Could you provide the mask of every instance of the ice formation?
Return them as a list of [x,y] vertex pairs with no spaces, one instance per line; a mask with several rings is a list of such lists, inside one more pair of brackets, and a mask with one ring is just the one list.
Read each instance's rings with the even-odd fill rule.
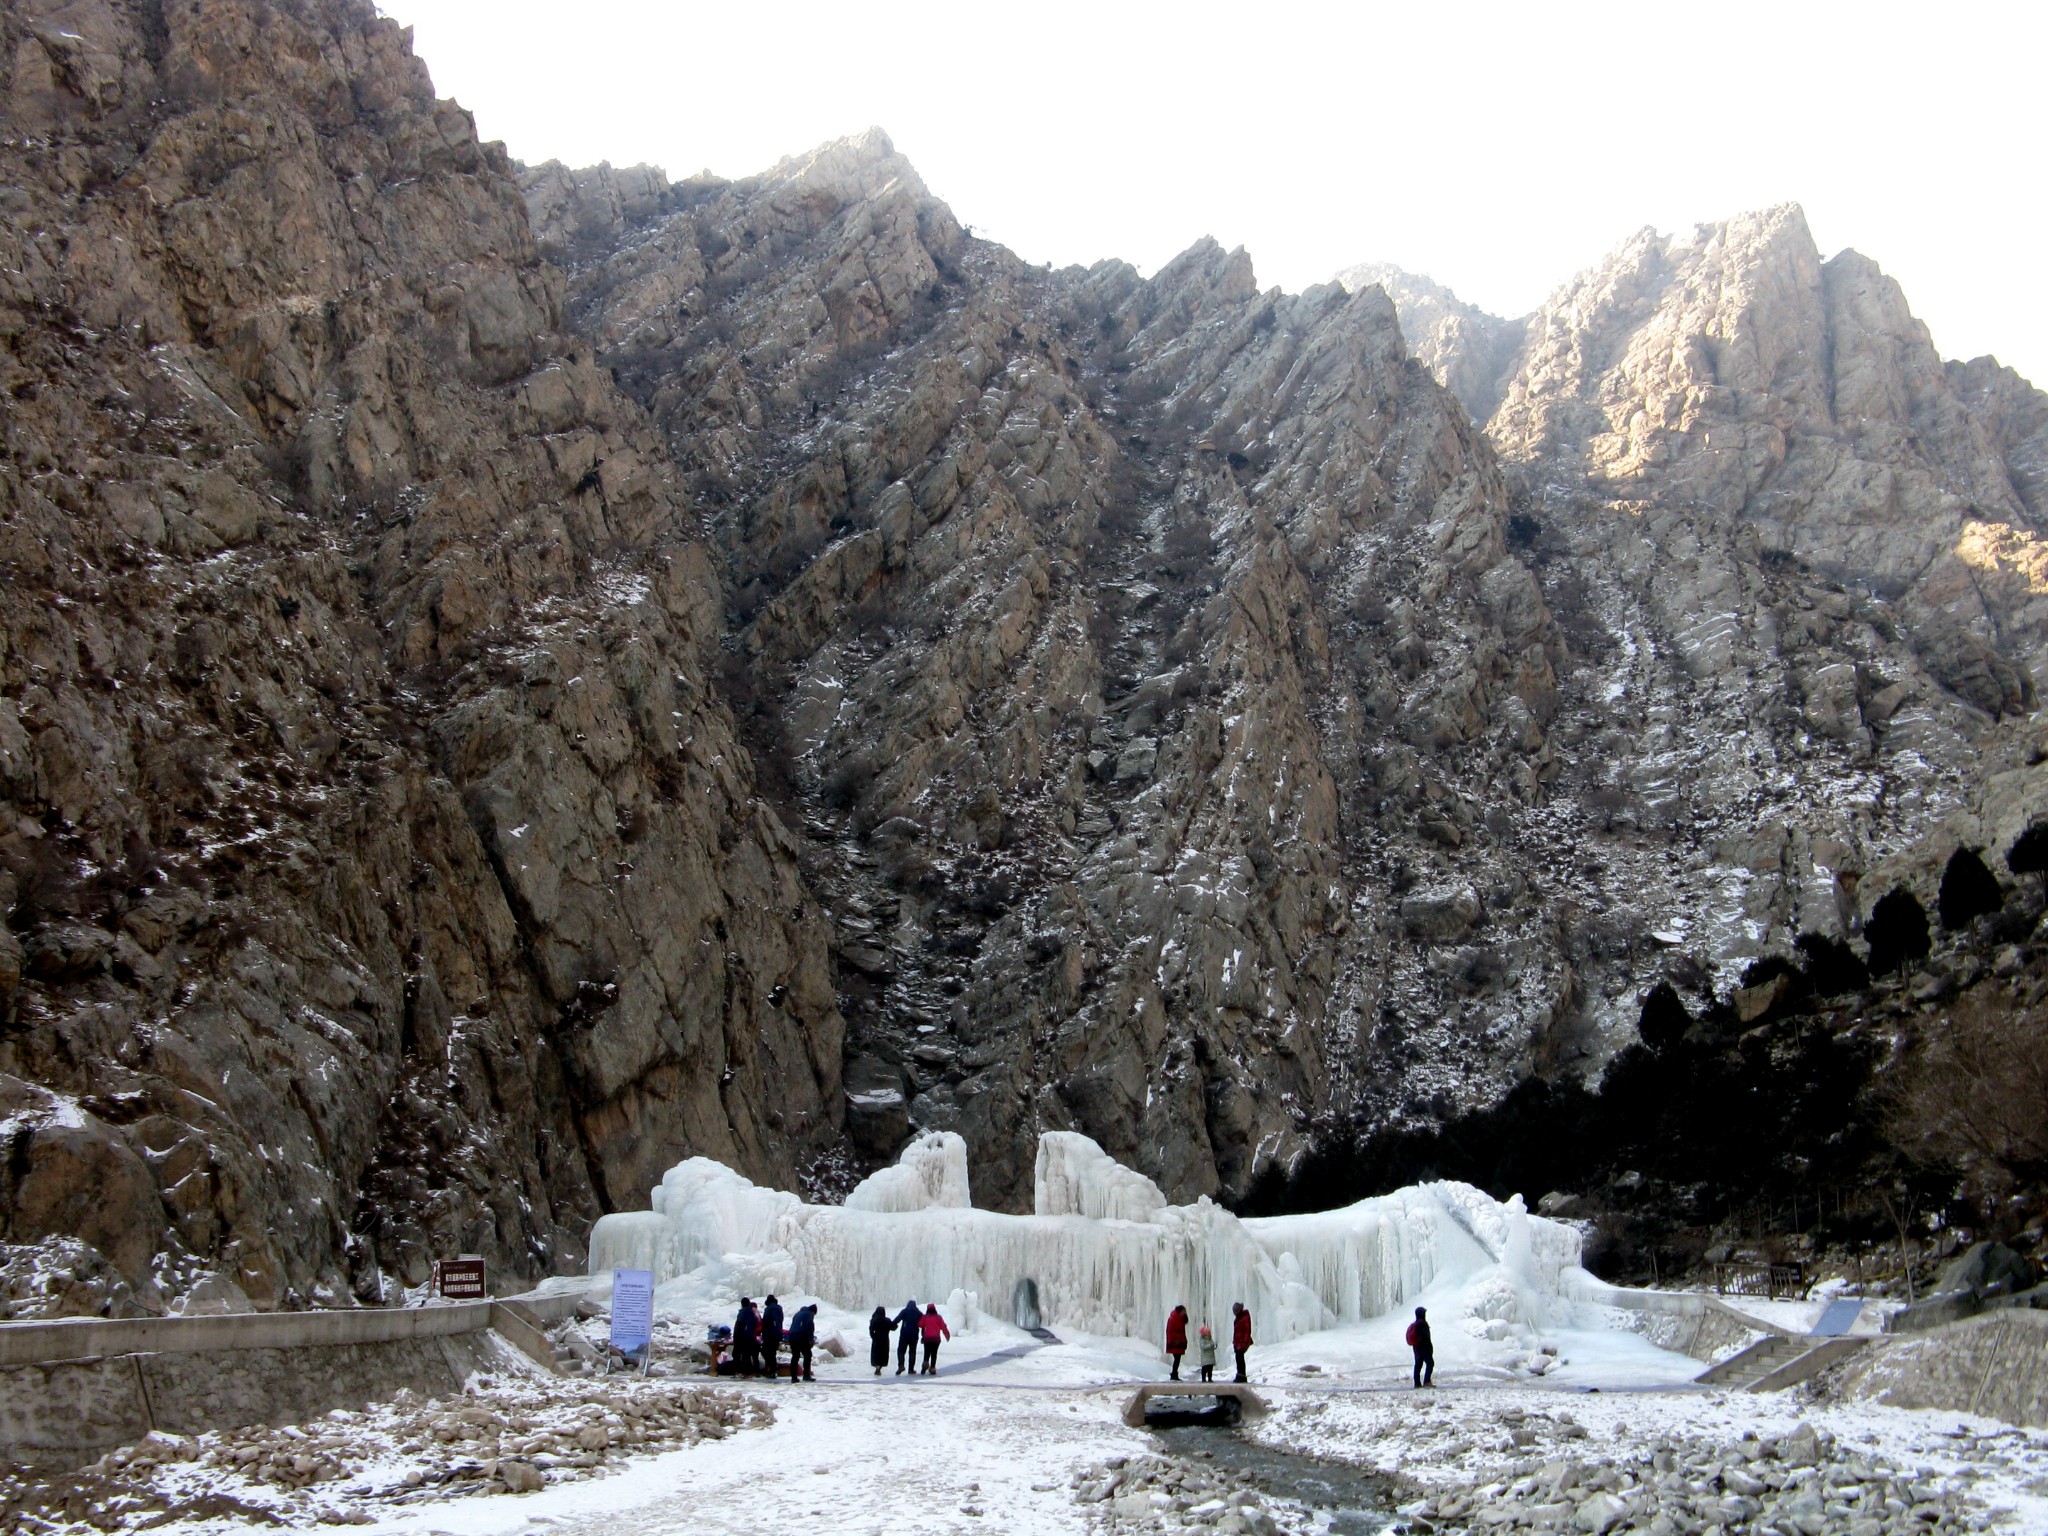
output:
[[1095,1218],[1146,1222],[1169,1204],[1155,1182],[1117,1162],[1087,1136],[1070,1132],[1042,1133],[1036,1155],[1034,1175],[1034,1209],[1038,1216],[1078,1215]]
[[1468,1331],[1492,1340],[1551,1326],[1570,1311],[1569,1288],[1579,1280],[1580,1234],[1565,1224],[1529,1215],[1519,1195],[1502,1203],[1469,1185],[1447,1181],[1415,1186],[1326,1213],[1240,1219],[1204,1197],[1189,1206],[1167,1205],[1156,1185],[1074,1132],[1042,1136],[1036,1167],[1036,1213],[1022,1217],[968,1206],[965,1150],[959,1136],[937,1132],[914,1140],[898,1164],[869,1178],[843,1206],[808,1206],[793,1194],[763,1189],[715,1161],[696,1157],[668,1170],[647,1212],[605,1215],[591,1232],[591,1269],[650,1268],[661,1285],[689,1277],[692,1293],[795,1292],[853,1311],[961,1292],[968,1303],[1006,1314],[1030,1304],[1047,1325],[1089,1334],[1151,1337],[1173,1304],[1186,1302],[1200,1319],[1228,1320],[1232,1301],[1246,1302],[1266,1343],[1381,1317],[1426,1292],[1456,1302]]
[[849,1193],[843,1205],[849,1209],[887,1213],[910,1212],[941,1208],[968,1208],[970,1204],[965,1140],[955,1132],[937,1131],[918,1136],[905,1148],[897,1164],[878,1170]]

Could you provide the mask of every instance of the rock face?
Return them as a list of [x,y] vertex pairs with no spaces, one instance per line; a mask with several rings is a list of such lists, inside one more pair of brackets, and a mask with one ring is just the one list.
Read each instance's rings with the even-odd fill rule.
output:
[[[837,957],[857,1103],[908,1100],[908,1122],[965,1134],[991,1202],[1021,1207],[1029,1139],[1071,1125],[1157,1178],[1172,1198],[1239,1196],[1341,1126],[1441,1117],[1532,1071],[1590,1070],[1633,1034],[1643,997],[1660,982],[1725,997],[1750,963],[1807,937],[1849,938],[1880,894],[1927,884],[1912,851],[1998,821],[1985,787],[2025,777],[2039,607],[2032,502],[2043,482],[2042,397],[1990,363],[1943,367],[1894,285],[1853,253],[1823,264],[1796,209],[1779,209],[1671,242],[1644,235],[1526,321],[1501,321],[1393,268],[1354,269],[1355,293],[1260,294],[1241,255],[1199,245],[1146,282],[1119,266],[1045,273],[968,237],[874,133],[741,181],[649,186],[645,170],[525,173],[538,239],[570,260],[569,313],[662,429],[732,571],[731,640],[749,660],[750,734],[806,834],[806,872],[839,923]],[[1416,379],[1383,294],[1405,314],[1417,357],[1490,425],[1487,439]]]
[[785,1174],[837,1137],[841,1046],[822,914],[801,883],[790,835],[762,803],[705,659],[719,627],[719,574],[657,437],[563,325],[561,276],[539,258],[509,166],[430,85],[402,30],[356,0],[25,1],[0,7],[5,120],[0,319],[8,403],[1,461],[0,890],[10,929],[0,953],[0,1224],[13,1303],[27,1311],[155,1304],[203,1276],[266,1307],[423,1279],[429,1256],[470,1249],[517,1276],[576,1261],[590,1221],[688,1148]]
[[[1525,1070],[1572,988],[1549,903],[1504,868],[1464,905],[1453,904],[1463,949],[1412,941],[1396,894],[1513,841],[1538,860],[1558,640],[1529,571],[1505,549],[1506,494],[1494,457],[1465,414],[1406,354],[1391,305],[1378,293],[1260,291],[1244,254],[1201,243],[1146,281],[1124,264],[1049,273],[966,234],[880,133],[869,133],[731,185],[693,181],[627,205],[613,190],[640,174],[542,167],[524,176],[541,244],[570,254],[569,313],[662,429],[731,572],[730,635],[747,668],[752,735],[806,837],[805,870],[836,922],[841,1005],[864,1095],[903,1091],[914,1123],[966,1136],[983,1204],[1027,1209],[1039,1132],[1075,1128],[1157,1179],[1171,1198],[1240,1194],[1298,1151],[1309,1124],[1404,1062],[1397,1000],[1426,1011],[1432,1060],[1407,1060],[1409,1083],[1453,1095]],[[592,228],[618,230],[612,251],[592,251]]]
[[1528,319],[1505,320],[1459,300],[1455,293],[1430,279],[1387,264],[1364,263],[1339,273],[1337,280],[1352,292],[1377,285],[1395,304],[1412,354],[1458,397],[1475,420],[1484,423],[1498,406],[1527,335]]
[[[1394,273],[1388,290],[1415,328],[1440,341],[1430,364],[1476,406],[1498,400],[1487,428],[1512,485],[1511,544],[1528,559],[1571,647],[1555,739],[1566,766],[1554,798],[1599,818],[1598,859],[1609,898],[1641,903],[1672,980],[1695,985],[1705,969],[1780,949],[1799,934],[1848,937],[1881,897],[1904,882],[1931,913],[1943,860],[1968,841],[1995,867],[2042,798],[2031,727],[2048,589],[2041,520],[2048,398],[1990,359],[1943,365],[1895,283],[1855,251],[1822,261],[1798,209],[1786,206],[1668,239],[1645,231],[1519,323],[1520,347],[1503,360],[1486,318]],[[1633,992],[1616,995],[1608,1013],[1618,1029]]]

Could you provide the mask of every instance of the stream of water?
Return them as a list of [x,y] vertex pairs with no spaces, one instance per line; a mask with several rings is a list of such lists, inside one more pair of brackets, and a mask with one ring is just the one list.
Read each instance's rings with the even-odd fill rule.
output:
[[1326,1529],[1334,1536],[1377,1536],[1394,1525],[1392,1484],[1380,1474],[1311,1456],[1289,1453],[1249,1440],[1234,1429],[1199,1426],[1178,1426],[1153,1431],[1163,1453],[1184,1461],[1204,1461],[1227,1472],[1252,1474],[1260,1490],[1271,1498],[1294,1500],[1328,1517]]

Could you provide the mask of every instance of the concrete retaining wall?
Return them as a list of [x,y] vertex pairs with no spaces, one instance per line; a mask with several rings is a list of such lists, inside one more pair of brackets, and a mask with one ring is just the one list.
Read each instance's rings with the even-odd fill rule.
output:
[[1975,1413],[2030,1428],[2048,1427],[2048,1312],[2009,1308],[1915,1335],[1885,1337],[1848,1362],[1828,1381],[1828,1395],[1866,1399],[1893,1406]]
[[471,1333],[493,1326],[493,1308],[514,1307],[532,1314],[535,1321],[552,1321],[572,1314],[580,1297],[573,1293],[415,1308],[367,1308],[327,1311],[222,1314],[213,1316],[118,1319],[79,1318],[0,1324],[0,1366],[133,1354],[192,1353],[382,1343]]
[[124,1320],[82,1319],[0,1325],[0,1459],[61,1469],[79,1466],[154,1429],[186,1434],[259,1423],[275,1425],[302,1421],[339,1407],[360,1408],[409,1387],[431,1396],[455,1393],[473,1373],[520,1367],[515,1351],[552,1370],[542,1324],[574,1313],[577,1295],[437,1307]]
[[1638,1331],[1659,1347],[1681,1353],[1707,1363],[1715,1362],[1767,1335],[1782,1333],[1778,1328],[1742,1312],[1715,1297],[1703,1293],[1628,1289],[1595,1281],[1572,1292],[1575,1299],[1645,1315]]

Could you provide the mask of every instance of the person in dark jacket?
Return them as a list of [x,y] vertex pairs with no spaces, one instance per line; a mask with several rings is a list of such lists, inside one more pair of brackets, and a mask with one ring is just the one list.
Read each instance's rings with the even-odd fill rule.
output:
[[759,1318],[751,1298],[742,1297],[739,1310],[733,1327],[733,1338],[735,1373],[741,1375],[755,1375],[758,1371]]
[[787,1335],[790,1352],[790,1380],[814,1381],[812,1363],[815,1340],[816,1304],[808,1304],[799,1308],[791,1320]]
[[1169,1314],[1166,1325],[1166,1350],[1171,1362],[1170,1380],[1180,1381],[1180,1367],[1188,1346],[1187,1330],[1189,1315],[1185,1305],[1176,1305]]
[[1415,1309],[1414,1320],[1407,1331],[1407,1341],[1413,1353],[1413,1383],[1415,1388],[1433,1385],[1434,1357],[1432,1335],[1425,1308],[1419,1306]]
[[915,1373],[917,1363],[917,1347],[920,1329],[921,1311],[913,1298],[893,1319],[899,1331],[896,1358],[896,1374],[904,1374],[907,1368]]
[[784,1311],[776,1296],[770,1293],[765,1300],[760,1317],[760,1339],[763,1373],[772,1379],[778,1374],[778,1355],[784,1334]]
[[879,1376],[888,1363],[894,1325],[885,1308],[878,1305],[871,1316],[868,1326],[871,1343],[870,1358],[875,1375]]
[[922,1374],[935,1375],[938,1351],[941,1338],[950,1339],[950,1330],[935,1304],[928,1304],[918,1324],[923,1343],[923,1361]]
[[1243,1303],[1235,1301],[1232,1305],[1233,1317],[1233,1350],[1235,1357],[1236,1369],[1235,1382],[1247,1383],[1246,1356],[1253,1343],[1251,1315]]

